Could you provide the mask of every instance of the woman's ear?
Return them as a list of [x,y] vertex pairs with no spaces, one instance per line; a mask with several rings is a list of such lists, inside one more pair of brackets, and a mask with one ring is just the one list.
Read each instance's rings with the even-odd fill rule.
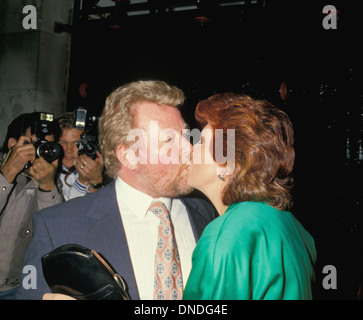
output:
[[123,145],[119,145],[116,149],[116,154],[117,158],[121,164],[121,165],[126,167],[129,169],[134,171],[135,170],[138,168],[138,162],[137,162],[133,152],[130,148],[129,146]]
[[8,149],[10,149],[16,145],[17,144],[17,140],[16,139],[11,137],[10,139],[9,137],[8,144]]

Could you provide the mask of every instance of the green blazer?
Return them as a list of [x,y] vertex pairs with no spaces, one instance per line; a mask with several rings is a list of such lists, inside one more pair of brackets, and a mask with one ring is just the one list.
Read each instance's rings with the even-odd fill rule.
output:
[[241,299],[312,299],[311,281],[314,280],[314,266],[316,259],[316,251],[313,238],[294,217],[290,212],[277,210],[266,203],[258,202],[241,202],[228,207],[225,213],[209,224],[204,231],[194,251],[192,261],[192,269],[184,293],[183,299],[188,300],[213,300],[224,299],[228,300]]

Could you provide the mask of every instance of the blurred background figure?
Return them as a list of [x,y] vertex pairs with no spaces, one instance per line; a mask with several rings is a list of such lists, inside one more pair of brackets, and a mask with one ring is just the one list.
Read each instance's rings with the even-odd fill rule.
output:
[[0,250],[1,254],[0,273],[0,299],[13,299],[19,286],[21,267],[23,263],[25,250],[33,236],[32,215],[36,211],[62,202],[62,198],[55,184],[55,176],[61,149],[54,141],[53,128],[53,122],[46,120],[42,120],[42,116],[47,114],[37,112],[29,114],[23,114],[13,120],[9,126],[0,157],[1,172],[0,177]]
[[83,196],[90,192],[95,192],[103,186],[104,178],[103,172],[104,170],[104,162],[102,154],[97,150],[95,151],[94,160],[85,153],[80,155],[78,147],[81,140],[81,135],[85,131],[75,128],[75,121],[73,113],[67,113],[58,119],[58,123],[60,131],[59,143],[62,147],[64,151],[64,154],[62,162],[62,168],[58,177],[61,183],[62,195],[66,201],[73,198]]

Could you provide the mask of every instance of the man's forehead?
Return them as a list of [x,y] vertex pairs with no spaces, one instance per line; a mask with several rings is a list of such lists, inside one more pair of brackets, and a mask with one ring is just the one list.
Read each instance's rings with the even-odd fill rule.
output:
[[154,121],[158,122],[159,126],[162,127],[174,129],[180,129],[187,128],[187,125],[184,120],[178,108],[173,106],[167,105],[159,105],[152,102],[147,101],[134,104],[134,125],[137,125],[145,127],[149,127],[151,122]]
[[62,129],[61,138],[70,137],[75,137],[79,139],[80,136],[83,132],[84,131],[76,128],[64,128]]
[[31,127],[28,127],[25,131],[24,135],[33,139],[33,140],[37,138],[36,137],[34,133],[32,135],[31,131]]
[[150,101],[138,101],[134,103],[133,102],[132,108],[136,114],[141,115],[149,113],[154,114],[152,113],[156,111],[164,113],[177,112],[179,112],[179,109],[177,107],[165,104],[158,104],[154,102]]

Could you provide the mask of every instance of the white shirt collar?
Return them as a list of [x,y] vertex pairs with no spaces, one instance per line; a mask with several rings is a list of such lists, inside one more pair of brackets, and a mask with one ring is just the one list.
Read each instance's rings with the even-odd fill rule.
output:
[[[155,199],[148,195],[132,187],[124,181],[119,177],[117,177],[116,182],[116,192],[122,196],[117,198],[122,199],[123,205],[129,208],[140,219],[144,218],[151,203]],[[162,201],[166,206],[170,213],[171,205],[171,198],[162,197],[157,200]]]
[[[65,167],[62,163],[62,168],[65,172],[69,172],[70,170],[70,168]],[[79,172],[74,168],[75,169],[71,172],[75,175]]]

